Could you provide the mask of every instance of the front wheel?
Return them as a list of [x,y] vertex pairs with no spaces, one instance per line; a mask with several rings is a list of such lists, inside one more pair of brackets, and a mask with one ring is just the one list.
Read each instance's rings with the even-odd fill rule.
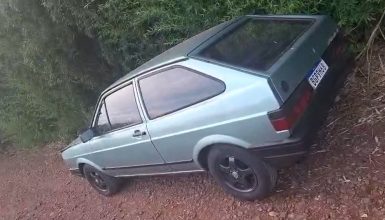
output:
[[269,195],[275,186],[277,177],[277,171],[272,167],[256,157],[246,150],[236,147],[227,145],[212,148],[208,155],[208,167],[210,172],[216,181],[223,187],[225,191],[237,198],[244,200],[250,200],[261,199]]
[[110,176],[107,175],[101,172],[95,168],[86,164],[83,168],[83,172],[85,177],[92,187],[101,194],[105,196],[110,196],[118,192],[120,188],[121,183],[120,179]]

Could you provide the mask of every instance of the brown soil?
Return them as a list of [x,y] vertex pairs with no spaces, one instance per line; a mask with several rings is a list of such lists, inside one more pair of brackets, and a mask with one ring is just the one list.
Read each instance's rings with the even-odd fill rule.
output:
[[384,120],[385,114],[385,66],[385,43],[376,45],[371,61],[370,74],[368,74],[368,64],[361,63],[351,75],[340,95],[340,99],[332,110],[330,115],[316,142],[312,147],[311,154],[307,160],[287,170],[280,171],[280,176],[276,192],[270,197],[262,201],[248,202],[241,202],[224,193],[208,174],[199,174],[128,179],[126,185],[120,194],[110,198],[101,196],[91,189],[84,179],[70,175],[59,156],[57,144],[34,150],[10,152],[0,155],[0,219],[212,219],[357,219],[361,218],[374,219],[385,219],[385,213],[385,132]]

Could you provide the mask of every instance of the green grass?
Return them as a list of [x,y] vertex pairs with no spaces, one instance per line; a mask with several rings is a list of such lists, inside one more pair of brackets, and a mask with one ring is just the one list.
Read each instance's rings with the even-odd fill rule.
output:
[[23,0],[3,0],[0,5],[0,132],[21,146],[31,146],[62,138],[67,139],[74,136],[78,128],[86,125],[99,92],[115,79],[156,55],[187,38],[223,21],[259,10],[263,10],[272,14],[327,14],[333,17],[345,31],[356,49],[360,49],[379,17],[385,9],[385,0],[181,0]]

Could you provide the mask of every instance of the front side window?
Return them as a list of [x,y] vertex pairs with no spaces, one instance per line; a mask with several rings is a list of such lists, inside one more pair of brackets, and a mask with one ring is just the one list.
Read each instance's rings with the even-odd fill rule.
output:
[[205,75],[187,70],[183,68],[174,68],[147,77],[139,80],[139,83],[144,104],[150,119],[153,119],[192,105],[201,101],[208,99],[221,93],[225,90],[225,86],[223,82]]
[[[104,99],[104,103],[101,107],[97,123],[98,129],[101,133],[105,133],[109,131],[121,128],[138,124],[142,122],[136,102],[133,87],[131,84],[120,89],[109,95]],[[102,129],[98,128],[101,127],[108,127],[110,130]]]
[[97,133],[102,134],[107,132],[112,129],[111,128],[109,123],[106,111],[104,101],[103,103],[98,114],[98,119],[96,128],[97,128]]

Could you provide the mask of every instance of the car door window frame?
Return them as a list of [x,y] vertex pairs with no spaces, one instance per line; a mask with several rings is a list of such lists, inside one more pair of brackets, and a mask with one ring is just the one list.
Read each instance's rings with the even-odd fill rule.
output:
[[101,101],[100,106],[98,111],[95,113],[97,114],[96,117],[95,126],[91,126],[94,128],[99,126],[99,123],[100,117],[102,114],[101,112],[103,107],[106,109],[104,109],[106,116],[105,115],[106,119],[106,120],[108,124],[109,130],[111,130],[111,125],[110,121],[106,107],[104,99],[102,100]]
[[[136,81],[137,87],[137,91],[140,98],[140,103],[143,108],[143,112],[145,113],[146,119],[151,120],[155,120],[161,118],[190,107],[197,104],[201,103],[205,101],[213,98],[225,92],[227,88],[225,82],[217,78],[207,74],[205,74],[199,71],[180,65],[172,65],[174,66],[170,66],[147,73],[138,77],[137,77]],[[214,95],[208,97],[202,100],[192,103],[188,105],[166,113],[153,118],[151,118],[149,114],[143,98],[143,95],[140,86],[140,80],[147,78],[151,76],[165,72],[172,69],[176,69],[179,68],[184,69],[186,70],[200,75],[204,77],[218,82],[222,84],[223,88],[222,91]]]
[[130,81],[122,83],[111,89],[106,92],[100,96],[97,106],[97,108],[94,114],[93,121],[91,125],[92,128],[95,129],[97,125],[99,118],[99,113],[103,105],[105,105],[106,111],[106,116],[111,128],[111,123],[109,118],[108,111],[107,107],[105,103],[105,99],[110,95],[119,90],[131,85],[132,87],[136,106],[138,110],[138,113],[140,117],[140,121],[137,123],[124,126],[114,129],[112,129],[107,132],[101,134],[97,134],[97,136],[101,136],[107,134],[132,127],[142,124],[145,122],[142,111],[141,105],[138,101],[138,95],[136,91],[136,86],[133,80],[130,80]]

